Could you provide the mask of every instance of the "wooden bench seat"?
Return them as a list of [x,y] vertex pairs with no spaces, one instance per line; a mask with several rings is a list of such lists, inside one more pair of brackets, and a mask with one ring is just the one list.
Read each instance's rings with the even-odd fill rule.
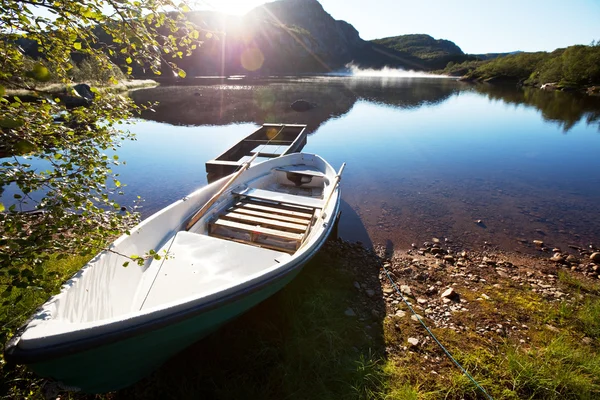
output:
[[321,208],[324,202],[323,199],[318,199],[318,198],[295,195],[255,188],[247,188],[239,191],[233,191],[233,194],[243,197],[247,197],[251,199],[267,200],[271,202],[302,206],[312,208]]
[[291,165],[293,166],[289,166],[281,167],[274,168],[274,170],[310,176],[317,177],[325,177],[326,175],[322,172],[315,168],[310,167],[305,165],[297,166]]
[[300,245],[311,226],[314,213],[314,209],[298,206],[278,204],[252,199],[245,199],[238,202],[221,214],[213,222],[209,223],[209,235],[250,245],[268,248],[293,254]]

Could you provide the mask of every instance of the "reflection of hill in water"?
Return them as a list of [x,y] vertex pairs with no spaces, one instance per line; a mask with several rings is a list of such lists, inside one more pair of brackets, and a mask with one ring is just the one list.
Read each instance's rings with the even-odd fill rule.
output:
[[[225,81],[218,84],[164,86],[132,92],[131,96],[137,103],[150,102],[160,102],[155,108],[155,112],[148,111],[143,113],[143,118],[175,125],[222,125],[247,122],[260,124],[268,122],[300,123],[308,125],[308,132],[314,132],[324,121],[341,116],[348,112],[357,100],[362,99],[401,108],[413,108],[442,102],[458,91],[460,87],[452,80],[424,79],[417,83],[413,80],[382,78],[345,78],[333,77],[323,78],[309,77],[311,78]],[[300,98],[317,104],[317,108],[301,113],[291,109],[290,104]]]
[[[307,77],[303,78],[284,78],[228,80],[213,79],[189,80],[182,84],[135,91],[130,94],[136,102],[159,102],[154,112],[145,112],[142,118],[177,125],[225,125],[235,123],[296,123],[307,124],[309,133],[314,131],[327,120],[347,114],[358,99],[404,109],[408,109],[441,103],[463,90],[475,91],[491,99],[511,104],[532,106],[541,111],[543,119],[559,124],[566,132],[581,120],[600,125],[600,98],[570,93],[542,91],[538,89],[482,84],[471,86],[448,79],[417,78],[413,79],[386,77]],[[290,108],[290,104],[300,98],[317,104],[317,108],[304,112],[296,112]]]
[[490,99],[497,100],[501,100],[509,104],[532,106],[541,111],[542,116],[545,120],[556,123],[563,128],[564,132],[568,132],[574,125],[583,120],[588,124],[597,124],[600,129],[600,98],[576,93],[568,93],[557,91],[545,91],[534,88],[524,88],[516,89],[512,86],[481,84],[473,86],[476,92],[486,95]]

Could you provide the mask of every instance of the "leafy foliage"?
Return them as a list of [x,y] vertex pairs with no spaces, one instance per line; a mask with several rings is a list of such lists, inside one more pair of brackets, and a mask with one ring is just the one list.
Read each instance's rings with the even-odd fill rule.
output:
[[486,61],[472,62],[447,66],[444,72],[455,74],[457,70],[464,72],[468,78],[476,80],[496,79],[500,78],[508,80],[521,81],[527,84],[538,85],[546,83],[556,83],[563,86],[577,87],[595,84],[600,82],[600,46],[594,45],[588,46],[576,45],[563,49],[558,49],[550,53],[542,52],[513,54]]
[[[183,12],[190,10],[185,4],[166,0],[147,1],[111,0],[76,1],[56,0],[3,0],[0,4],[0,94],[5,95],[7,90],[25,89],[36,94],[28,97],[6,96],[0,99],[0,156],[5,158],[0,167],[0,273],[11,278],[2,295],[7,298],[15,287],[35,286],[43,272],[43,263],[51,254],[84,253],[94,252],[103,246],[107,238],[122,233],[136,218],[135,210],[122,209],[116,200],[123,186],[113,168],[121,163],[115,152],[123,140],[133,138],[130,134],[119,129],[122,121],[141,109],[129,99],[107,91],[91,88],[95,98],[91,101],[79,98],[71,86],[84,68],[99,74],[97,81],[107,80],[115,84],[119,75],[115,70],[111,57],[129,74],[133,63],[159,74],[167,66],[178,76],[186,76],[172,61],[199,45],[199,31],[185,19]],[[44,89],[47,81],[62,82],[68,89],[59,96]]]

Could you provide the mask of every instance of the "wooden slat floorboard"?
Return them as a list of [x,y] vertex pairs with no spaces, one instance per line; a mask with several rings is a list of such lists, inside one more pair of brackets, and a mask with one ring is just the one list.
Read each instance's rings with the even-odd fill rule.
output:
[[220,216],[220,218],[237,221],[244,223],[251,224],[257,224],[261,226],[282,230],[291,231],[302,233],[306,230],[306,224],[299,224],[272,219],[254,216],[240,213],[233,212],[229,212]]
[[298,208],[286,206],[264,202],[254,201],[247,201],[239,202],[234,206],[238,206],[246,208],[269,212],[301,218],[311,219],[314,213],[313,209],[303,208]]
[[306,225],[310,223],[310,218],[301,218],[278,214],[269,212],[260,211],[252,209],[241,207],[231,207],[228,211],[260,217],[282,221],[286,222],[290,222],[299,224]]
[[223,219],[219,218],[211,224],[218,226],[222,226],[249,232],[254,232],[271,236],[294,240],[299,241],[302,239],[302,234],[290,232],[274,229],[253,225],[237,222]]

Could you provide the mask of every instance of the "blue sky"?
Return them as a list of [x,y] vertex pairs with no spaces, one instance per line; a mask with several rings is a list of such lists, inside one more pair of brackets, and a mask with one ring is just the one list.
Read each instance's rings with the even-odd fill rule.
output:
[[[600,0],[497,0],[492,2],[483,0],[456,0],[452,1],[436,0],[319,0],[325,10],[335,18],[350,22],[365,40],[411,33],[426,33],[436,38],[452,40],[467,53],[507,52],[519,50],[526,51],[548,51],[575,44],[588,44],[593,40],[600,40]],[[266,1],[259,0],[196,0],[196,9],[211,9],[236,14],[242,14]]]

